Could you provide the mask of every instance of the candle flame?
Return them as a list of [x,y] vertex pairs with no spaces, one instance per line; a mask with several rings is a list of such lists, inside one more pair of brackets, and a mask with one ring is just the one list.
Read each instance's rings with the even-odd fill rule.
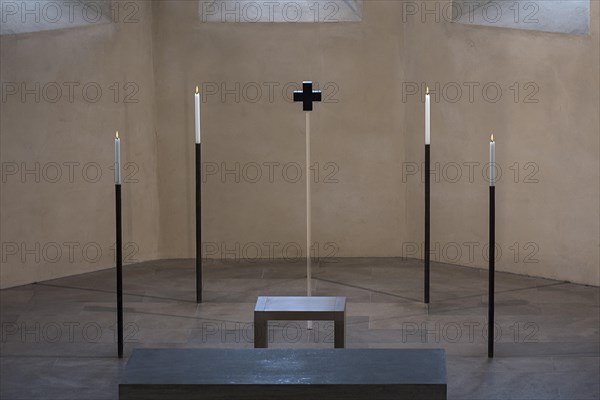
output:
[[116,133],[116,139],[119,140],[119,134],[117,130]]
[[426,90],[426,94],[429,94],[429,89],[427,85]]
[[494,142],[494,136],[495,135],[491,134],[491,142]]
[[199,92],[198,86],[196,84],[196,94],[200,93]]

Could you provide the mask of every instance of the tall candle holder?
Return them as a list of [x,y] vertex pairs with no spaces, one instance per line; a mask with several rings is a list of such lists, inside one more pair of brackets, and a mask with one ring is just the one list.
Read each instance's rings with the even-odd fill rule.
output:
[[197,303],[202,303],[202,252],[201,245],[202,241],[201,214],[202,209],[201,206],[201,144],[196,142],[195,149],[195,204],[196,224],[195,228],[196,234],[196,299]]
[[195,264],[196,284],[196,299],[197,303],[202,303],[202,238],[201,219],[202,215],[201,200],[201,130],[200,107],[200,99],[198,87],[196,85],[195,100],[195,218],[196,256]]
[[424,298],[424,302],[427,306],[430,301],[430,177],[431,173],[430,169],[431,165],[430,160],[430,100],[429,88],[427,86],[425,98],[425,163],[424,167],[425,173],[424,220]]
[[489,277],[488,281],[489,285],[488,290],[488,358],[494,358],[494,345],[495,327],[494,323],[495,311],[494,307],[495,299],[495,213],[495,144],[493,135],[492,134],[490,144],[490,174],[489,197]]
[[116,242],[116,283],[117,305],[117,331],[118,357],[122,359],[124,346],[123,331],[123,282],[122,259],[122,236],[121,181],[121,175],[120,166],[121,162],[120,151],[120,140],[117,130],[115,140],[115,212]]
[[425,222],[424,231],[424,303],[429,305],[430,299],[430,145],[426,143],[425,148],[425,211],[424,224]]

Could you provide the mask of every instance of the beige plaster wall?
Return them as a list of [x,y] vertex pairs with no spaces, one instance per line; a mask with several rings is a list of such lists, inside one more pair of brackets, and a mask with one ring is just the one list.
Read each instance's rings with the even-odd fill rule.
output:
[[[297,166],[304,166],[304,114],[287,99],[293,83],[312,78],[324,91],[325,102],[317,105],[312,117],[313,196],[313,241],[320,257],[387,256],[421,257],[423,197],[419,170],[423,157],[423,82],[443,91],[440,101],[432,100],[432,161],[439,164],[440,180],[432,188],[433,259],[485,269],[484,247],[487,240],[487,182],[482,175],[488,155],[489,133],[497,137],[497,161],[504,172],[497,188],[497,238],[502,252],[497,269],[599,285],[599,220],[599,3],[592,2],[591,35],[577,36],[454,24],[442,18],[438,22],[403,13],[403,2],[364,1],[362,23],[288,24],[202,23],[196,1],[140,2],[140,22],[118,23],[1,37],[1,83],[34,83],[97,82],[104,91],[100,102],[89,102],[77,88],[73,102],[32,101],[29,94],[23,102],[20,93],[3,98],[0,114],[2,177],[1,196],[2,288],[113,266],[113,130],[120,129],[123,139],[123,162],[131,162],[131,182],[124,184],[124,233],[127,261],[194,256],[194,137],[193,93],[196,83],[203,89],[204,245],[208,258],[294,257],[305,250],[305,174],[297,178]],[[91,162],[101,165],[102,177],[94,184],[93,169],[82,171]],[[39,162],[40,182],[31,173],[21,177],[22,166],[31,169]],[[53,184],[53,162],[62,165],[62,179]],[[124,96],[137,88],[136,103],[125,102]],[[493,87],[503,89],[501,98],[492,103]],[[67,175],[69,162],[75,162],[73,180]],[[114,101],[114,82],[119,82],[119,100]],[[456,100],[456,86],[463,94]],[[103,255],[95,260],[98,247]]]
[[[431,88],[437,83],[444,92],[437,103],[432,96],[432,162],[441,164],[441,181],[432,185],[432,242],[440,247],[432,255],[443,261],[483,268],[487,267],[484,246],[487,241],[488,187],[481,170],[488,161],[489,136],[493,132],[497,141],[497,161],[504,175],[497,185],[497,240],[502,252],[496,269],[506,271],[596,285],[600,284],[599,231],[599,150],[600,146],[599,57],[599,24],[600,2],[591,1],[591,35],[567,35],[457,24],[416,15],[407,18],[405,37],[415,39],[405,41],[406,74],[415,82],[427,82]],[[406,148],[407,160],[421,162],[423,149],[423,106],[418,96],[408,96],[406,104]],[[407,178],[410,241],[422,241],[422,184],[418,178]],[[469,162],[480,163],[474,167],[473,182],[469,181]],[[504,93],[496,102],[493,86],[500,87]],[[463,89],[462,97],[456,99],[456,83]],[[456,164],[460,165],[462,176],[456,183]],[[467,82],[475,88],[471,102]],[[515,81],[521,90],[515,100]],[[489,84],[487,100],[481,91]]]
[[[498,241],[501,251],[497,269],[589,284],[599,285],[598,146],[598,3],[593,1],[590,36],[577,36],[454,24],[444,18],[406,15],[402,2],[365,1],[363,23],[321,24],[262,24],[202,23],[192,2],[159,2],[155,46],[159,120],[159,174],[161,194],[161,256],[169,257],[193,256],[193,86],[200,81],[218,93],[208,95],[203,105],[204,160],[219,172],[240,162],[241,182],[235,183],[232,176],[207,176],[204,188],[204,242],[210,257],[272,256],[266,242],[276,242],[274,255],[290,256],[289,242],[304,247],[304,181],[266,183],[265,172],[257,184],[244,179],[244,166],[254,162],[304,163],[303,119],[297,106],[282,100],[281,86],[308,78],[321,82],[334,82],[339,88],[338,103],[318,105],[313,115],[313,158],[321,163],[332,162],[339,166],[338,184],[314,183],[314,237],[322,254],[325,242],[333,242],[338,256],[422,256],[422,185],[419,178],[407,173],[422,162],[423,118],[422,92],[410,96],[411,84],[439,83],[444,96],[433,107],[433,161],[439,163],[440,182],[433,185],[433,259],[486,269],[487,215],[487,182],[484,176],[490,132],[497,134],[498,161],[504,175],[498,186]],[[244,90],[256,83],[264,88],[262,96],[255,104]],[[273,102],[266,95],[265,82],[277,82]],[[458,84],[464,93],[457,101],[452,90]],[[500,87],[502,95],[496,102],[493,89]],[[240,95],[224,94],[222,84]],[[469,85],[474,85],[473,99],[469,98]]]
[[[404,78],[404,58],[401,51],[403,26],[398,20],[401,10],[401,2],[364,2],[364,22],[312,24],[203,23],[198,16],[197,2],[187,1],[156,2],[155,65],[158,119],[158,150],[161,215],[161,238],[159,252],[162,257],[192,257],[194,253],[194,131],[193,94],[196,83],[218,94],[208,94],[203,104],[203,161],[220,172],[207,176],[203,191],[203,237],[208,256],[214,258],[294,257],[305,248],[305,176],[295,182],[296,166],[305,164],[305,117],[300,105],[287,101],[285,96],[293,90],[288,84],[310,79],[321,84],[326,102],[317,105],[312,115],[312,160],[319,163],[319,177],[313,171],[313,240],[321,256],[397,256],[400,243],[406,239],[405,188],[400,182],[398,173],[405,154],[403,129],[404,109],[400,94],[400,85]],[[234,169],[237,162],[240,170],[239,183],[233,175],[220,176],[224,168]],[[222,97],[223,85],[234,93]],[[261,165],[261,178],[257,179],[256,166]],[[269,164],[273,169],[273,178],[269,179]],[[263,93],[257,96],[257,85]]]
[[[94,24],[73,28],[15,35],[4,35],[0,38],[2,97],[0,116],[2,178],[0,199],[1,205],[1,223],[2,261],[0,269],[1,288],[50,279],[114,266],[114,133],[118,128],[122,138],[122,163],[130,163],[124,174],[123,193],[123,230],[125,262],[157,258],[158,236],[158,200],[154,111],[154,79],[152,66],[151,3],[140,1],[134,15],[132,7],[112,23]],[[21,84],[34,92],[22,97]],[[97,98],[96,88],[101,88],[102,94]],[[38,171],[21,175],[26,170]],[[125,24],[123,16],[131,16]],[[69,84],[74,89],[70,96]]]

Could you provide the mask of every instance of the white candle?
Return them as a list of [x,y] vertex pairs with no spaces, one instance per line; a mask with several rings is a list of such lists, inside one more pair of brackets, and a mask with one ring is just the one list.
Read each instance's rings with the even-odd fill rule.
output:
[[430,98],[428,86],[426,90],[425,103],[425,144],[428,145],[430,144]]
[[196,86],[195,101],[195,131],[196,143],[199,144],[201,143],[200,118],[200,98],[198,88],[198,86]]
[[121,184],[121,159],[120,140],[119,135],[117,130],[115,140],[115,184]]
[[494,138],[492,133],[490,141],[490,147],[489,154],[490,164],[489,168],[490,172],[489,174],[490,178],[490,186],[495,186],[495,182],[496,178],[495,173],[495,143]]

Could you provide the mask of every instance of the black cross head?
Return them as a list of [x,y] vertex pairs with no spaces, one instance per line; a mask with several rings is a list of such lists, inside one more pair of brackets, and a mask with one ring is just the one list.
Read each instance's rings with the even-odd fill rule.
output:
[[313,102],[321,102],[322,98],[322,94],[320,90],[312,91],[312,81],[303,81],[303,91],[293,91],[293,98],[294,102],[303,102],[303,111],[313,111]]

